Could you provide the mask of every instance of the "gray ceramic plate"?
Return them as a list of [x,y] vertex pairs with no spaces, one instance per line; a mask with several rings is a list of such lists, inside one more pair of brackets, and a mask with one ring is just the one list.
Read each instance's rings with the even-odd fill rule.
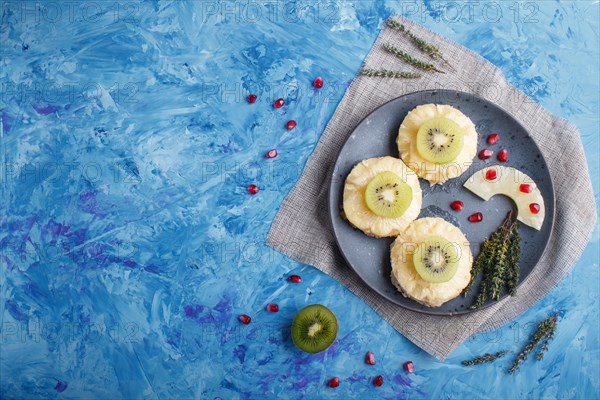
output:
[[[391,267],[389,257],[389,248],[394,238],[371,238],[354,228],[340,216],[344,181],[353,167],[364,159],[389,155],[399,157],[398,150],[395,142],[399,126],[409,111],[419,105],[428,103],[449,104],[459,109],[475,123],[479,134],[478,149],[488,148],[494,151],[494,156],[484,162],[475,157],[474,164],[462,176],[430,189],[428,182],[421,180],[423,203],[420,217],[436,216],[441,217],[459,227],[469,239],[474,256],[478,255],[480,244],[501,224],[510,208],[516,210],[511,200],[503,196],[496,196],[485,202],[461,186],[476,171],[488,165],[500,164],[494,157],[503,147],[509,150],[509,160],[502,165],[514,167],[524,172],[535,180],[544,198],[546,209],[545,221],[540,232],[520,223],[521,245],[521,283],[528,277],[542,255],[549,240],[553,224],[555,204],[553,187],[546,163],[539,149],[524,127],[506,112],[487,100],[470,94],[449,90],[436,90],[411,93],[388,102],[374,111],[357,126],[343,147],[335,164],[329,200],[331,218],[338,245],[347,262],[370,288],[387,299],[405,308],[424,313],[442,315],[452,315],[472,312],[469,307],[473,302],[476,290],[472,290],[469,296],[456,298],[437,308],[429,308],[402,296],[390,282]],[[482,223],[470,223],[466,218],[478,210],[485,216]],[[463,212],[453,212],[449,206],[453,200],[462,200],[465,205]],[[487,135],[493,132],[501,134],[499,142],[491,146],[486,143]]]

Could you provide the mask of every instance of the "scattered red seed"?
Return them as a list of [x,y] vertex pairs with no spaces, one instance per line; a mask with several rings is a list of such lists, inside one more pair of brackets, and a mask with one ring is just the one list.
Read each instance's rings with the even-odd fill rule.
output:
[[243,314],[239,316],[239,319],[243,324],[248,325],[251,321],[251,317],[247,315]]
[[320,88],[319,89],[323,87],[323,79],[321,77],[317,77],[313,82],[313,86],[316,88]]
[[484,149],[479,152],[479,158],[482,160],[488,159],[493,155],[493,151],[492,151],[488,149]]
[[247,187],[247,191],[251,194],[254,195],[259,192],[259,188],[256,185],[252,184]]
[[334,388],[338,387],[340,383],[340,381],[338,377],[333,377],[335,378],[330,379],[327,384],[329,387]]
[[365,362],[370,365],[375,365],[376,362],[375,357],[373,353],[369,351],[368,353],[367,351],[365,358]]
[[538,214],[541,208],[539,204],[535,203],[531,203],[529,206],[531,213],[536,214]]
[[405,371],[409,373],[413,373],[415,369],[412,361],[406,361],[403,366]]
[[295,128],[297,124],[295,120],[289,120],[286,124],[286,128],[289,130],[291,130]]
[[288,277],[288,281],[295,283],[299,283],[303,280],[302,279],[299,275],[292,275]]
[[497,159],[502,162],[506,162],[508,159],[508,152],[505,148],[498,153]]
[[273,107],[276,108],[281,108],[285,103],[284,99],[283,98],[279,98],[273,103]]
[[451,203],[450,206],[454,211],[461,211],[464,207],[464,203],[461,201],[456,200]]
[[496,170],[492,168],[487,170],[485,176],[486,179],[492,181],[490,180],[495,180],[497,177],[497,172]]
[[483,220],[483,216],[481,212],[476,212],[468,217],[468,220],[473,223],[477,223],[482,221]]
[[528,184],[521,184],[519,188],[519,190],[523,193],[531,193],[533,190],[532,186]]
[[279,310],[279,306],[277,304],[271,303],[266,306],[267,311],[272,312],[278,312]]
[[499,136],[497,133],[493,133],[489,135],[487,139],[487,143],[491,145],[495,144],[499,140]]
[[253,94],[249,94],[251,95],[248,95],[247,99],[248,103],[252,104],[256,102],[257,98],[257,96]]
[[269,150],[266,154],[266,158],[273,158],[277,157],[278,153],[276,149],[271,149],[273,150]]
[[379,387],[383,385],[383,377],[380,375],[378,375],[373,381],[373,385],[376,385],[374,386]]

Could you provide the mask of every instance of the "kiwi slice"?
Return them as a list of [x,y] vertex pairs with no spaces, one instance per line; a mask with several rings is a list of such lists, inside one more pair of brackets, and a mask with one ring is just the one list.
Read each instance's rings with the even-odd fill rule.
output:
[[456,158],[464,146],[464,136],[462,131],[458,124],[452,120],[442,117],[436,117],[428,120],[421,125],[418,131],[416,144],[418,153],[426,160],[436,164],[444,164],[450,162]]
[[397,218],[403,215],[405,211],[409,208],[413,196],[411,187],[393,172],[385,171],[372,178],[367,185],[365,191],[365,200],[368,208],[377,215],[386,218]]
[[425,280],[432,283],[440,283],[449,281],[455,274],[457,270],[459,261],[457,245],[440,236],[430,236],[421,242],[413,254],[413,262],[416,270],[420,277]]
[[338,328],[337,320],[334,314],[325,306],[318,304],[313,304],[302,309],[295,317],[292,324],[292,338],[294,343],[302,350],[309,353],[317,353],[326,349],[333,343],[337,336]]

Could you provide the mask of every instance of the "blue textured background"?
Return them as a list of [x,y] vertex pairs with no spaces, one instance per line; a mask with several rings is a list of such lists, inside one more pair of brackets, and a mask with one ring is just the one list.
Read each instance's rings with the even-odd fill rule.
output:
[[[571,121],[580,128],[596,194],[599,190],[599,3],[586,1],[492,2],[310,2],[252,2],[111,2],[69,3],[2,2],[1,57],[2,176],[0,397],[9,398],[368,398],[473,398],[596,398],[600,397],[599,284],[599,229],[571,274],[550,294],[513,323],[468,341],[443,362],[433,359],[396,332],[361,301],[323,273],[283,257],[264,246],[266,234],[280,204],[297,179],[317,140],[385,20],[392,13],[400,13],[470,48],[498,66],[510,81],[552,112]],[[303,354],[290,343],[288,326],[299,307],[316,302],[327,304],[340,318],[339,338],[329,350],[317,355]],[[556,336],[543,362],[528,361],[514,377],[504,373],[514,354],[524,345],[539,320],[556,311],[562,316]],[[459,366],[462,359],[505,348],[514,353],[493,364],[467,368]],[[369,349],[378,357],[376,366],[364,365],[363,356]],[[323,76],[326,87],[316,92],[310,85],[315,76]],[[406,376],[401,364],[410,358],[417,372]],[[286,98],[287,106],[274,111],[271,102],[279,96]],[[285,278],[293,272],[302,275],[302,284],[289,284]],[[334,375],[343,381],[335,391],[324,384]],[[290,117],[298,120],[298,128],[288,132],[283,126]],[[277,315],[264,310],[269,301],[281,305]],[[257,93],[260,99],[251,106],[244,101],[247,93]],[[262,189],[253,197],[244,190],[250,182]],[[254,321],[245,327],[236,318],[246,312]],[[277,147],[279,158],[265,160],[265,151]],[[381,373],[386,383],[376,389],[370,381]]]

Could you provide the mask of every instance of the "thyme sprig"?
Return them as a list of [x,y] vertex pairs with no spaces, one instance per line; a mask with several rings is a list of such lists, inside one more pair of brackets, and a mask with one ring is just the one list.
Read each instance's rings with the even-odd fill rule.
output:
[[520,259],[520,236],[518,230],[518,223],[512,219],[512,210],[507,216],[502,225],[487,239],[483,243],[479,254],[473,265],[471,279],[469,283],[462,293],[466,296],[472,288],[475,280],[481,273],[482,279],[477,296],[471,308],[476,309],[480,308],[488,299],[499,300],[505,288],[510,295],[515,295],[520,275],[519,263]]
[[494,257],[495,270],[492,275],[489,295],[494,300],[498,300],[503,289],[505,278],[506,270],[508,270],[507,261],[507,256],[509,244],[511,239],[510,234],[510,230],[504,223],[499,229],[499,244],[496,250]]
[[555,315],[547,318],[539,323],[538,327],[532,339],[518,356],[511,367],[508,371],[511,374],[518,370],[521,363],[527,359],[529,353],[533,351],[540,342],[544,340],[540,349],[536,355],[536,360],[543,360],[544,352],[548,350],[548,344],[553,338],[557,326],[558,314]]
[[517,287],[520,275],[520,243],[521,239],[518,233],[518,225],[516,223],[512,225],[510,234],[512,238],[508,250],[508,263],[510,268],[506,269],[505,279],[508,292],[513,297],[516,293],[516,287]]
[[405,79],[419,79],[422,75],[418,73],[401,71],[396,71],[388,70],[384,69],[378,70],[364,68],[359,71],[359,75],[370,77],[394,78]]
[[[478,256],[475,261],[472,268],[470,281],[462,293],[465,295],[469,292],[473,285],[478,275],[489,267],[486,265],[492,261],[491,257]],[[493,250],[493,237],[488,240],[484,241],[481,247],[480,254],[490,254]]]
[[502,357],[506,354],[507,354],[507,351],[503,351],[492,354],[487,353],[482,356],[479,356],[469,360],[462,361],[462,365],[467,366],[477,365],[480,364],[492,362]]
[[409,30],[402,24],[390,18],[386,22],[387,26],[400,32],[404,34],[412,41],[414,45],[418,48],[424,53],[428,55],[433,59],[438,59],[442,61],[446,65],[456,71],[448,62],[443,56],[439,48],[428,43],[424,40],[414,34]]
[[436,69],[434,65],[417,59],[413,57],[407,53],[399,49],[388,43],[385,43],[383,46],[386,51],[394,55],[405,62],[419,69],[426,71],[433,71],[441,73],[445,73],[443,71]]

